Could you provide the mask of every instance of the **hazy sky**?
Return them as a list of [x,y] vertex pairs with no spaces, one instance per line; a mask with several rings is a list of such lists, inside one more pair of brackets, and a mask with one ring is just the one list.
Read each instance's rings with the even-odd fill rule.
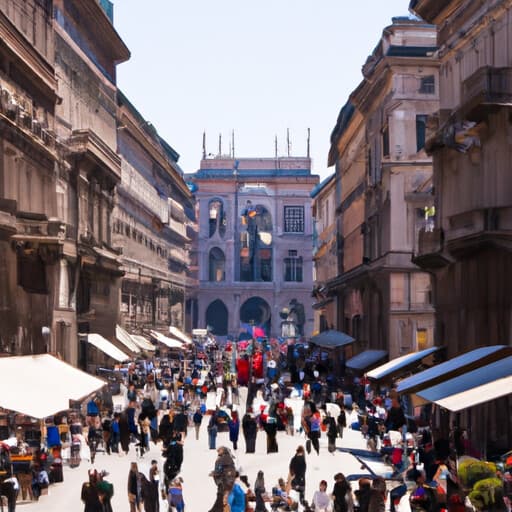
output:
[[391,16],[408,15],[408,0],[187,0],[114,0],[114,20],[116,28],[131,51],[131,60],[118,66],[118,85],[146,119],[152,122],[160,134],[180,155],[179,163],[185,172],[193,172],[198,169],[202,153],[202,132],[206,131],[207,153],[218,154],[218,135],[222,133],[222,151],[228,155],[232,129],[235,131],[235,152],[237,157],[273,157],[274,139],[277,134],[279,156],[287,155],[286,130],[290,130],[291,156],[306,155],[307,128],[311,128],[311,151],[314,172],[324,177],[334,170],[327,168],[327,156],[330,144],[329,138],[341,107],[361,79],[361,66],[380,38],[383,28],[391,23]]

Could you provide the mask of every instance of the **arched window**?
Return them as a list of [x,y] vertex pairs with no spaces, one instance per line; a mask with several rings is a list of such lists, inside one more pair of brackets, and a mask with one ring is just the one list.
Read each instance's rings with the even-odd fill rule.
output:
[[205,316],[206,325],[213,334],[219,336],[226,336],[228,333],[228,319],[229,317],[227,308],[221,300],[217,299],[208,306]]
[[260,205],[253,206],[251,202],[247,201],[246,207],[242,211],[242,225],[240,233],[240,281],[272,281],[272,264],[273,230],[272,217],[270,213],[264,206]]
[[209,254],[209,281],[214,282],[219,282],[225,280],[225,256],[222,250],[216,247],[212,248]]
[[220,236],[223,237],[225,233],[226,225],[226,221],[223,204],[221,200],[217,199],[211,199],[208,204],[209,228],[209,235],[210,239],[218,230]]

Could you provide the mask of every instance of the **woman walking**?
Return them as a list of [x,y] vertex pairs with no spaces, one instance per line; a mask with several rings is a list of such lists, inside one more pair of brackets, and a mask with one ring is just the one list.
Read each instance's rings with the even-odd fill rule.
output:
[[342,473],[338,473],[334,476],[335,482],[334,488],[332,493],[334,500],[334,512],[347,512],[348,508],[347,501],[347,494],[351,492],[351,488],[350,484]]
[[255,501],[255,508],[254,512],[266,512],[267,510],[265,503],[265,495],[266,493],[264,479],[264,474],[262,470],[258,471],[256,480],[254,485]]
[[240,423],[237,411],[232,411],[232,415],[230,420],[228,421],[229,433],[229,438],[232,443],[234,450],[237,450],[239,433]]
[[246,446],[246,453],[255,453],[255,445],[257,434],[258,427],[256,422],[250,413],[246,413],[243,418],[242,423],[242,428]]
[[289,468],[289,472],[291,477],[291,486],[295,491],[299,492],[301,504],[304,502],[305,482],[306,469],[307,467],[305,457],[305,452],[304,447],[301,445],[296,448],[296,454],[292,458],[290,462]]

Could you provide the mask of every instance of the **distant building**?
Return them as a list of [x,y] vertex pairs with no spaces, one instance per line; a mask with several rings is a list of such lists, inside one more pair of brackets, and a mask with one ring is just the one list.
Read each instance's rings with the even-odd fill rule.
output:
[[336,201],[336,183],[335,174],[332,174],[310,192],[313,200],[313,213],[314,227],[313,246],[314,280],[313,296],[315,300],[313,305],[314,313],[314,332],[321,332],[337,325],[338,319],[337,299],[335,294],[328,294],[327,282],[338,276],[337,254],[339,238],[337,228]]
[[328,295],[336,295],[338,304],[337,328],[357,339],[357,349],[379,349],[388,351],[391,358],[432,345],[434,341],[434,310],[431,298],[431,277],[412,262],[418,232],[430,220],[425,217],[433,203],[432,162],[424,150],[427,116],[438,110],[438,61],[434,55],[437,48],[435,27],[424,22],[407,18],[393,18],[393,24],[385,28],[381,39],[363,67],[363,79],[342,109],[332,134],[329,164],[336,166],[336,191],[339,239],[337,245],[339,275],[327,281],[325,288]]
[[197,245],[199,280],[198,307],[198,327],[209,328],[219,339],[246,337],[255,333],[260,336],[281,336],[281,314],[286,307],[291,317],[298,325],[298,334],[311,335],[313,329],[312,302],[311,292],[313,282],[312,239],[313,229],[310,192],[320,179],[311,173],[311,159],[302,157],[244,158],[215,157],[202,159],[198,172],[188,177],[197,187],[195,194],[197,202],[199,231]]

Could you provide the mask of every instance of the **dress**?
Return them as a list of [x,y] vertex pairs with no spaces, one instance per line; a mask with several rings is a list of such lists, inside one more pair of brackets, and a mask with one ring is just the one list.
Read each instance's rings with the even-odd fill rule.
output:
[[97,485],[89,482],[85,482],[82,487],[81,494],[81,499],[84,503],[85,507],[83,512],[102,512],[102,506],[99,497]]
[[255,444],[257,435],[257,431],[258,427],[256,422],[254,418],[247,413],[242,420],[242,426],[243,434],[245,439],[246,447],[246,453],[255,453]]

